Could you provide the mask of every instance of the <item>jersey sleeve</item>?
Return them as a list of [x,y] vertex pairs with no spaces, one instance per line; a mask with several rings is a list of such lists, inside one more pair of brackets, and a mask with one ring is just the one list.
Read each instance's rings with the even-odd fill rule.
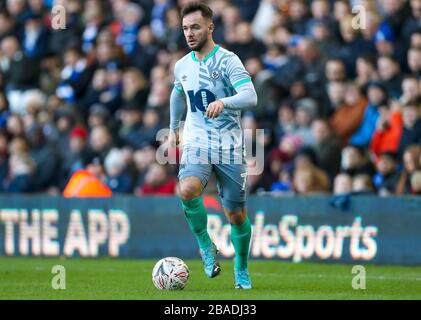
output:
[[247,83],[251,82],[251,78],[241,61],[237,55],[233,55],[227,62],[227,67],[226,71],[232,86],[235,89],[246,83]]
[[183,89],[181,82],[179,79],[178,72],[177,64],[178,66],[177,62],[174,67],[174,88],[178,93],[182,93],[184,92]]
[[224,104],[227,109],[236,110],[244,110],[250,108],[255,107],[257,103],[257,95],[249,74],[246,70],[239,58],[235,54],[227,62],[227,75],[230,81],[232,86],[235,90],[236,94],[232,96],[219,99],[224,103]]
[[170,130],[175,131],[179,128],[179,124],[182,117],[184,113],[185,107],[186,105],[184,92],[181,83],[178,78],[177,74],[177,63],[174,68],[174,86],[170,98]]

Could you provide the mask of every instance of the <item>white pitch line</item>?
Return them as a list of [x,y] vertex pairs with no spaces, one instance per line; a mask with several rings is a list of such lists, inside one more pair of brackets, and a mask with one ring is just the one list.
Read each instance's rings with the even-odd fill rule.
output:
[[[299,277],[316,278],[314,277],[321,278],[328,278],[345,279],[349,279],[353,277],[353,275],[345,276],[335,275],[315,274],[293,274],[291,275]],[[421,281],[421,278],[415,278],[391,276],[372,276],[366,275],[366,278],[370,279],[383,280],[402,280],[417,281]],[[251,273],[252,275],[261,276],[267,276],[284,277],[288,277],[290,276],[286,273],[287,274],[267,273]]]

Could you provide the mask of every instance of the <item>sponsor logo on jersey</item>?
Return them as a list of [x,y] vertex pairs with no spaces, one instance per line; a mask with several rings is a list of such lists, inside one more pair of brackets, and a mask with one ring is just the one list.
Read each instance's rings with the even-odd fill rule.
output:
[[210,91],[206,89],[202,89],[194,93],[193,89],[188,91],[191,109],[191,112],[195,112],[198,110],[205,112],[209,104],[215,101],[216,99],[215,95]]

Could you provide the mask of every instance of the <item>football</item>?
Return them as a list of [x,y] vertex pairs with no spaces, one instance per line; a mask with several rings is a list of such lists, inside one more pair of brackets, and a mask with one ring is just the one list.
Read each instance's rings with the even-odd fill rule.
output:
[[152,272],[152,280],[156,288],[160,290],[182,290],[186,286],[189,276],[189,270],[187,266],[184,261],[179,258],[175,257],[167,257],[158,261],[155,265]]

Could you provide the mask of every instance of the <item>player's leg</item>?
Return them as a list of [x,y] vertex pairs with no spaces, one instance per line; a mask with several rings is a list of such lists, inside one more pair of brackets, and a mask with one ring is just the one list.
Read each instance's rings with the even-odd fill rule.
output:
[[211,244],[211,240],[207,231],[207,212],[203,204],[201,195],[203,190],[203,185],[200,179],[195,176],[188,176],[180,180],[180,193],[182,201],[182,206],[189,226],[196,238],[201,249],[207,248]]
[[205,164],[192,164],[187,162],[181,165],[179,174],[180,184],[180,193],[182,202],[182,206],[189,226],[196,238],[199,245],[200,251],[202,258],[206,275],[211,278],[217,276],[220,272],[220,267],[216,258],[218,252],[216,246],[212,243],[207,230],[207,211],[203,204],[201,195],[208,181],[212,171],[212,166]]
[[248,271],[248,259],[252,229],[247,214],[245,189],[246,173],[246,168],[244,165],[232,164],[221,164],[215,166],[215,171],[220,195],[225,213],[231,225],[231,240],[233,244],[235,252],[234,264],[235,284],[235,288],[251,289],[251,283]]

